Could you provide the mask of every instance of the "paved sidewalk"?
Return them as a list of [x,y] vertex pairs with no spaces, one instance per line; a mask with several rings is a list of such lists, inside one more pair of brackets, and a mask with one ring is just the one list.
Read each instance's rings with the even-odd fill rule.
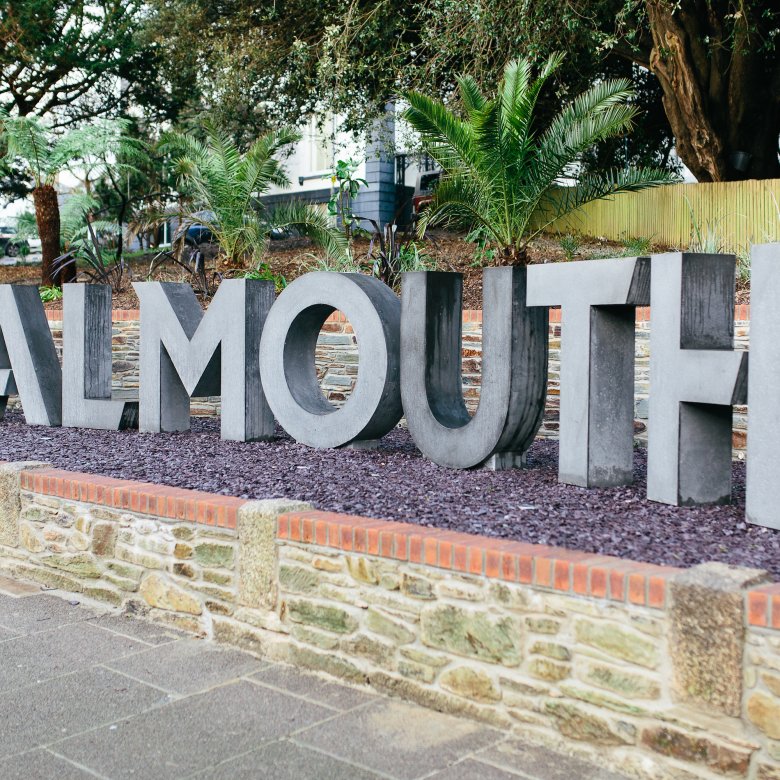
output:
[[486,726],[304,674],[290,667],[264,662],[246,654],[105,609],[79,604],[77,598],[43,592],[36,586],[19,584],[0,577],[0,779],[5,780],[84,780],[88,778],[163,780],[169,778],[307,780],[359,780],[428,778],[442,780],[622,780],[618,775],[524,744]]

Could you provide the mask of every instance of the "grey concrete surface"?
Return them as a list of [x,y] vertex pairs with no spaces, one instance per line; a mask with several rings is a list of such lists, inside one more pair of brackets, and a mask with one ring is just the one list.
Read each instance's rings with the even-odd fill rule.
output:
[[239,441],[267,440],[274,436],[274,419],[263,392],[257,356],[261,331],[275,296],[273,283],[261,280],[231,279],[222,283],[205,313],[188,283],[136,282],[133,286],[139,298],[141,313],[139,358],[140,396],[139,428],[145,432],[177,431],[190,430],[190,396],[221,395],[221,435],[223,439]]
[[670,253],[652,256],[651,289],[650,385],[649,405],[647,495],[650,500],[680,506],[727,503],[731,501],[732,449],[732,405],[747,403],[747,352],[734,350],[735,259],[733,255],[713,255],[686,253]]
[[[281,294],[268,315],[260,342],[260,369],[268,402],[281,426],[300,443],[320,449],[360,444],[381,438],[395,427],[402,415],[400,388],[400,301],[390,289],[377,279],[354,273],[311,272],[293,281]],[[342,407],[338,409],[323,396],[316,374],[315,351],[321,327],[335,310],[343,312],[353,327],[359,350],[359,371],[353,391]]]
[[777,303],[780,292],[780,242],[753,246],[751,254],[751,334],[748,394],[749,411],[746,486],[746,514],[748,522],[780,530],[780,447],[780,407],[777,402],[776,382],[780,379],[780,321],[777,317]]
[[621,258],[570,263],[552,263],[529,267],[527,306],[561,306],[559,457],[559,482],[586,487],[606,487],[630,484],[633,480],[635,307],[649,304],[650,280],[650,258]]
[[32,425],[57,426],[61,424],[61,394],[62,374],[53,339],[37,287],[30,285],[15,285],[5,284],[0,286],[0,419],[2,419],[9,395],[18,393],[23,406],[26,423]]
[[465,405],[462,384],[462,274],[446,272],[415,272],[402,274],[401,389],[404,412],[410,433],[421,452],[436,463],[452,468],[470,468],[484,464],[493,470],[522,466],[522,454],[528,449],[541,425],[544,413],[548,370],[548,311],[546,307],[526,308],[526,268],[505,266],[501,268],[485,268],[483,272],[484,308],[481,394],[476,412],[471,417]]
[[113,430],[138,427],[138,401],[112,400],[112,288],[108,285],[74,283],[63,285],[63,344],[62,425],[72,427],[82,427]]
[[0,577],[0,710],[4,715],[0,732],[0,777],[4,780],[51,780],[199,778],[203,780],[377,780],[381,779],[492,780],[621,780],[620,776],[576,759],[536,747],[484,725],[381,696],[368,689],[342,685],[169,629],[82,602],[81,598]]

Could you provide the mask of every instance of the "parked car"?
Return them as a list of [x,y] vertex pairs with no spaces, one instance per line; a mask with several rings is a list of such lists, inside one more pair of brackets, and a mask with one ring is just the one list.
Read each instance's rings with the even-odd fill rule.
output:
[[[203,224],[194,223],[189,225],[185,233],[183,238],[185,246],[191,249],[196,249],[204,244],[213,244],[217,243],[216,237],[210,228]],[[289,229],[272,229],[269,234],[270,240],[282,240],[291,237],[296,232]],[[205,211],[194,214],[208,222],[214,222],[215,216],[212,212]]]
[[28,254],[30,250],[29,242],[25,239],[18,238],[16,231],[12,228],[4,226],[0,226],[0,257],[5,256],[13,258],[21,255]]
[[422,172],[418,175],[412,201],[413,215],[416,218],[432,200],[434,192],[441,178],[442,170]]

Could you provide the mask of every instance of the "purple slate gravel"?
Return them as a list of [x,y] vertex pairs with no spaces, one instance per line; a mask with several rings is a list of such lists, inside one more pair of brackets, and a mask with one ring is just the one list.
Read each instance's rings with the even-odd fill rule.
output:
[[780,531],[749,525],[744,520],[744,463],[733,464],[734,503],[729,506],[678,508],[650,502],[645,498],[646,452],[636,449],[633,486],[590,490],[557,483],[557,441],[537,441],[529,452],[528,469],[500,472],[484,470],[452,471],[422,458],[405,429],[396,429],[383,439],[378,450],[315,450],[296,443],[280,430],[278,438],[270,443],[221,442],[217,418],[192,418],[192,432],[157,434],[25,426],[21,412],[10,412],[2,424],[0,460],[41,460],[62,468],[255,499],[284,497],[309,501],[319,509],[392,519],[471,533],[558,546],[654,563],[687,566],[711,560],[766,569],[780,580]]

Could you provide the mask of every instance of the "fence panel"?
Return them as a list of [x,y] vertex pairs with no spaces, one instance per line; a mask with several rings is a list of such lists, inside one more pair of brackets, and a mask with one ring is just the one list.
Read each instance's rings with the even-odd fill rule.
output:
[[618,241],[633,237],[648,237],[655,243],[675,248],[687,248],[691,240],[694,218],[704,234],[714,231],[721,241],[723,251],[737,252],[747,250],[751,243],[780,241],[780,179],[714,183],[675,184],[635,193],[620,195],[613,199],[592,202],[574,213],[555,221],[548,230],[552,232],[572,233]]

